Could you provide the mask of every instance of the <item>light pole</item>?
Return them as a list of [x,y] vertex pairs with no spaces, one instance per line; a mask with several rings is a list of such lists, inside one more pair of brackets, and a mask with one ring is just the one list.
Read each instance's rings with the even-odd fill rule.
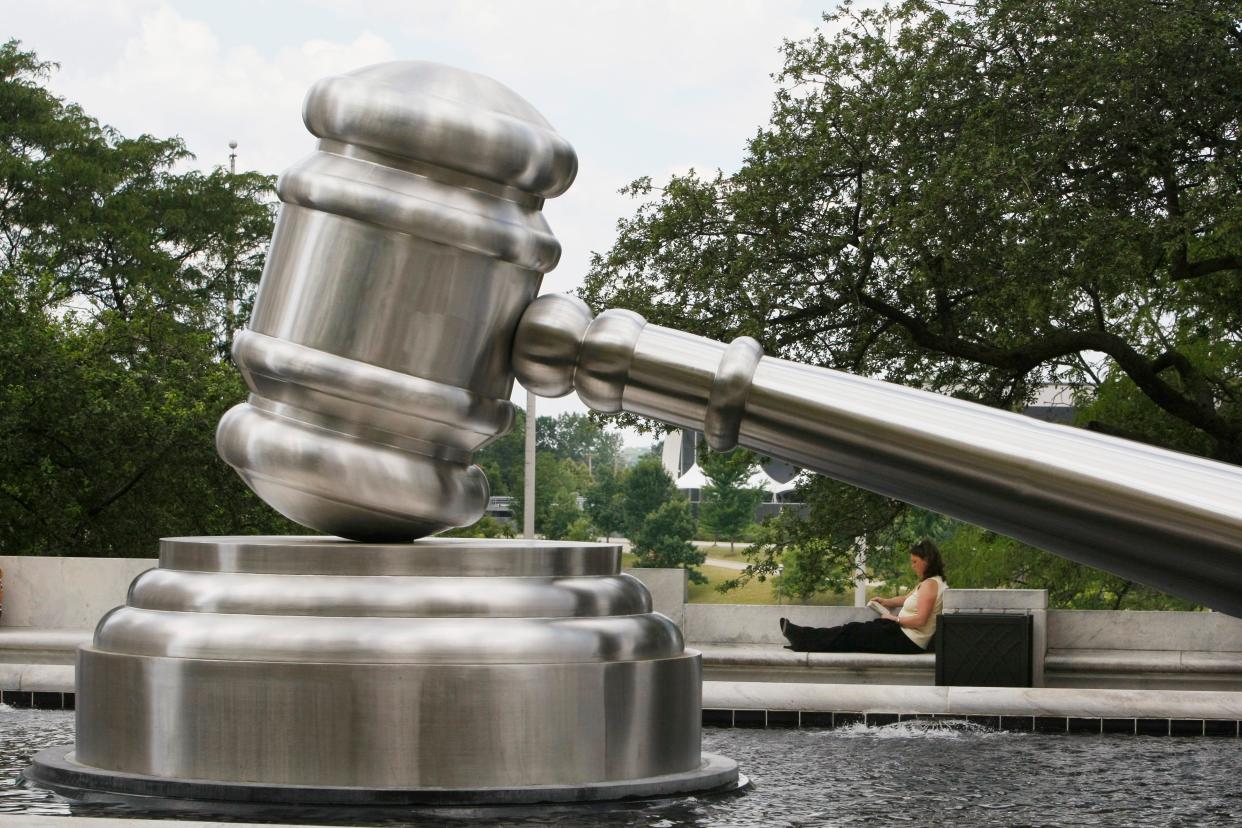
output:
[[525,426],[523,537],[530,539],[535,538],[535,484],[536,462],[536,395],[527,389],[527,400]]
[[[236,314],[236,304],[234,280],[234,264],[230,250],[229,264],[226,276],[226,287],[227,295],[226,310],[227,314],[226,321],[228,335],[231,340]],[[234,176],[236,172],[236,163],[238,142],[230,139],[228,146],[230,150],[229,159],[230,176]]]

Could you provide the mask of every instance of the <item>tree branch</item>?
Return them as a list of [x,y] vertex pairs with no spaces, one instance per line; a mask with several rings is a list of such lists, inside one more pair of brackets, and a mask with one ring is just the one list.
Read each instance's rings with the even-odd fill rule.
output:
[[1160,377],[1150,361],[1134,349],[1121,337],[1106,331],[1059,331],[1010,350],[938,334],[922,321],[859,289],[856,296],[863,306],[903,327],[914,343],[928,349],[1019,374],[1028,373],[1042,363],[1073,353],[1090,350],[1104,353],[1111,357],[1148,397],[1166,412],[1203,430],[1221,442],[1231,445],[1238,440],[1239,429],[1220,416],[1212,406],[1188,397]]

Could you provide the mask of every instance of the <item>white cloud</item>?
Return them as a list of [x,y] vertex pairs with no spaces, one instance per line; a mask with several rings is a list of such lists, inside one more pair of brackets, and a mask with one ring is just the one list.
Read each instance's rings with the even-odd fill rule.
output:
[[308,86],[322,76],[393,58],[392,45],[374,33],[364,32],[344,43],[318,38],[268,55],[251,46],[223,47],[219,37],[206,23],[183,15],[165,2],[142,11],[114,62],[103,71],[77,72],[72,61],[62,58],[62,70],[54,82],[54,87],[124,133],[181,134],[203,167],[226,163],[228,140],[238,140],[242,167],[275,173],[313,146],[300,121],[301,100]]

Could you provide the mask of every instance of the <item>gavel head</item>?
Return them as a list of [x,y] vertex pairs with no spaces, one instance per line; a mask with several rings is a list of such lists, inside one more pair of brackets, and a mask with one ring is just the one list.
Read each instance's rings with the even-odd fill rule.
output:
[[319,142],[316,151],[282,174],[277,189],[282,204],[249,326],[235,336],[233,355],[252,395],[221,418],[216,449],[258,495],[286,517],[317,530],[358,540],[408,540],[478,520],[486,508],[489,487],[481,470],[471,464],[474,452],[509,429],[512,423],[510,346],[518,320],[561,252],[540,211],[544,200],[567,190],[577,170],[575,152],[524,99],[490,78],[432,63],[395,61],[320,81],[307,94],[302,117]]

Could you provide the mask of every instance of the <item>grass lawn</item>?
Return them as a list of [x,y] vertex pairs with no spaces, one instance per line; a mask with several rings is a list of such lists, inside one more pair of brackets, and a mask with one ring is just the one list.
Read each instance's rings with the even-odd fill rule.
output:
[[744,553],[747,548],[739,546],[732,551],[727,543],[720,545],[702,548],[699,550],[706,553],[709,558],[732,560],[747,562]]
[[[716,585],[739,576],[740,571],[703,564],[699,570],[709,579],[707,584],[689,583],[689,603],[734,604],[787,604],[794,603],[818,606],[851,606],[853,602],[853,593],[820,595],[807,602],[795,601],[786,596],[777,599],[772,578],[763,582],[753,579],[743,587],[724,593],[716,591]],[[713,547],[705,550],[709,557],[746,562],[740,551],[730,557],[727,545],[723,547]],[[637,560],[636,556],[628,552],[622,554],[622,568],[633,568]]]
[[[719,583],[737,577],[740,573],[734,570],[706,565],[699,568],[710,581],[706,584],[689,584],[689,603],[735,604],[775,604],[804,603],[792,601],[787,597],[783,597],[778,601],[774,589],[774,585],[771,579],[761,583],[757,579],[753,579],[743,587],[724,593],[717,591],[715,587]],[[806,604],[818,606],[849,606],[853,604],[853,594],[835,595],[818,595]]]

